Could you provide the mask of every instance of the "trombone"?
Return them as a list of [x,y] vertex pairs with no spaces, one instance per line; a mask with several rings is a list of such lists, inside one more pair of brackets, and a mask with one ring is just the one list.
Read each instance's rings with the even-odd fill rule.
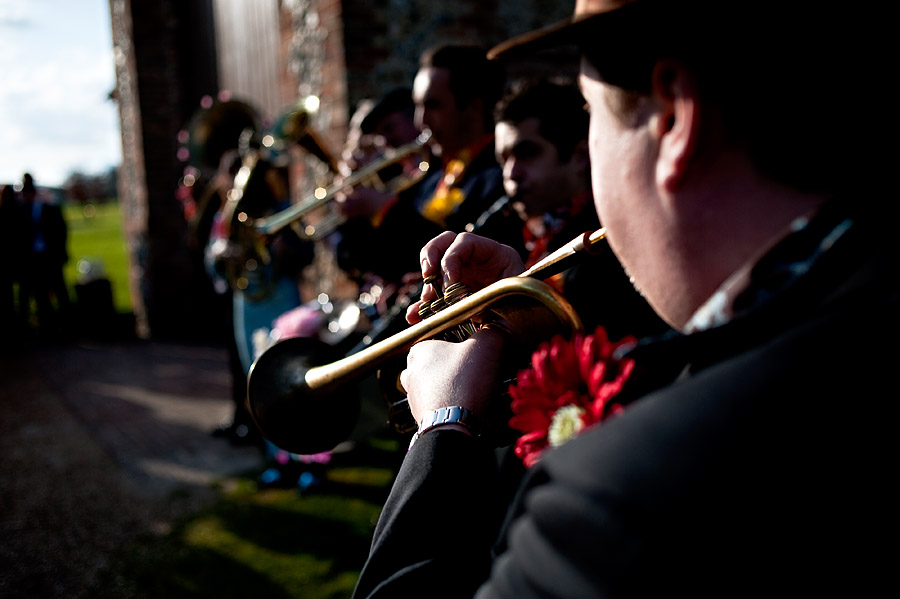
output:
[[[412,175],[402,174],[385,182],[381,178],[382,171],[424,151],[431,136],[430,131],[426,130],[412,142],[395,150],[381,159],[372,162],[355,171],[348,176],[326,188],[319,188],[308,198],[273,215],[255,220],[253,226],[258,233],[266,235],[273,234],[294,223],[333,200],[337,194],[357,185],[370,185],[380,190],[396,193],[407,189],[420,180],[429,171],[429,161],[424,157],[418,162],[417,171]],[[321,239],[334,231],[345,219],[341,216],[333,212],[316,224],[309,224],[303,227],[301,236],[313,240]]]
[[519,346],[531,347],[557,333],[569,334],[583,330],[581,321],[570,304],[554,289],[542,280],[570,268],[574,260],[601,251],[600,243],[605,237],[605,229],[582,234],[517,277],[503,279],[450,305],[432,316],[394,335],[355,354],[334,361],[328,346],[312,338],[293,338],[278,342],[259,356],[250,369],[248,385],[248,401],[251,413],[261,433],[282,449],[297,453],[308,454],[329,450],[348,438],[356,424],[360,407],[360,398],[351,385],[392,358],[404,354],[417,342],[434,337],[483,313],[491,313],[506,322]]

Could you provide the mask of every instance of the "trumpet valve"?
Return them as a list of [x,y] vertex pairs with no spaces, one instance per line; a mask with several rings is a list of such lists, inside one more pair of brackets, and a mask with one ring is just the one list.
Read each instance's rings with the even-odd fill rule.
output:
[[440,278],[438,274],[434,274],[424,278],[423,283],[426,285],[431,285],[434,289],[438,295],[443,295],[440,286]]
[[431,302],[429,302],[421,305],[418,311],[419,318],[426,319],[434,314],[431,307]]
[[425,319],[433,315],[442,308],[439,301],[442,301],[442,293],[440,285],[440,277],[436,273],[427,277],[425,277],[423,281],[424,285],[431,285],[438,297],[438,299],[422,304],[419,309],[418,314],[420,318]]
[[469,295],[469,288],[460,282],[449,285],[443,295],[443,299],[447,306],[454,304]]
[[[470,291],[468,287],[460,282],[449,285],[444,293],[443,299],[445,306],[450,306],[458,302],[468,296]],[[469,338],[478,330],[472,321],[466,321],[457,325],[455,336],[457,340],[462,341]]]
[[447,307],[447,305],[445,300],[443,297],[439,297],[430,303],[430,310],[433,315]]
[[[469,288],[465,285],[461,283],[455,283],[447,287],[446,291],[436,299],[431,302],[425,303],[420,307],[418,314],[423,320],[432,316],[444,309],[460,301],[469,295]],[[464,340],[476,332],[476,326],[470,322],[458,324],[454,331],[448,331],[446,334],[449,340],[460,341]],[[439,291],[437,284],[438,277],[434,275],[425,279],[425,283],[434,285],[436,290]]]

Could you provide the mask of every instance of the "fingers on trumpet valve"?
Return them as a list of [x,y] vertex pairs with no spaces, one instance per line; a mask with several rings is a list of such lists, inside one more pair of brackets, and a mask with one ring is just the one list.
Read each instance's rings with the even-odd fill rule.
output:
[[[468,296],[470,292],[468,286],[458,282],[450,285],[441,292],[440,279],[439,275],[431,275],[424,280],[425,286],[432,286],[437,297],[430,301],[421,301],[418,307],[418,317],[423,320],[458,302]],[[478,326],[470,320],[457,325],[445,333],[445,339],[453,341],[461,341],[467,339],[477,331]]]

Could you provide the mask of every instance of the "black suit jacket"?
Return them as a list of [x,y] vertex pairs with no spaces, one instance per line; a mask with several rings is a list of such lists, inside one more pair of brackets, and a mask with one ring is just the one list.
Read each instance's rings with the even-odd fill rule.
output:
[[491,552],[491,536],[499,526],[502,498],[490,448],[458,432],[437,430],[422,436],[408,454],[376,530],[371,553],[357,587],[357,597],[553,597],[740,596],[865,594],[891,584],[891,557],[884,544],[896,532],[896,497],[892,482],[896,451],[893,413],[896,349],[883,343],[898,337],[897,250],[889,240],[890,218],[870,218],[845,206],[825,217],[820,246],[807,261],[803,243],[787,243],[778,257],[762,261],[769,279],[735,304],[740,313],[728,324],[684,337],[674,336],[638,347],[633,356],[639,365],[685,363],[686,375],[631,404],[624,413],[547,454],[528,473]]

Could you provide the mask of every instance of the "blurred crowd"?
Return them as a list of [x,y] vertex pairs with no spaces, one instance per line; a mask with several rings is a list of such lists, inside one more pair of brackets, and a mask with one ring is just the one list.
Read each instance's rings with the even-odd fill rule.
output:
[[41,338],[52,339],[63,337],[71,323],[71,303],[62,269],[69,259],[67,247],[67,226],[60,205],[38,189],[31,174],[25,172],[20,186],[7,185],[3,187],[0,202],[0,240],[4,265],[0,272],[0,327],[12,342],[6,347],[16,347],[16,340],[23,340],[32,333],[37,333]]

